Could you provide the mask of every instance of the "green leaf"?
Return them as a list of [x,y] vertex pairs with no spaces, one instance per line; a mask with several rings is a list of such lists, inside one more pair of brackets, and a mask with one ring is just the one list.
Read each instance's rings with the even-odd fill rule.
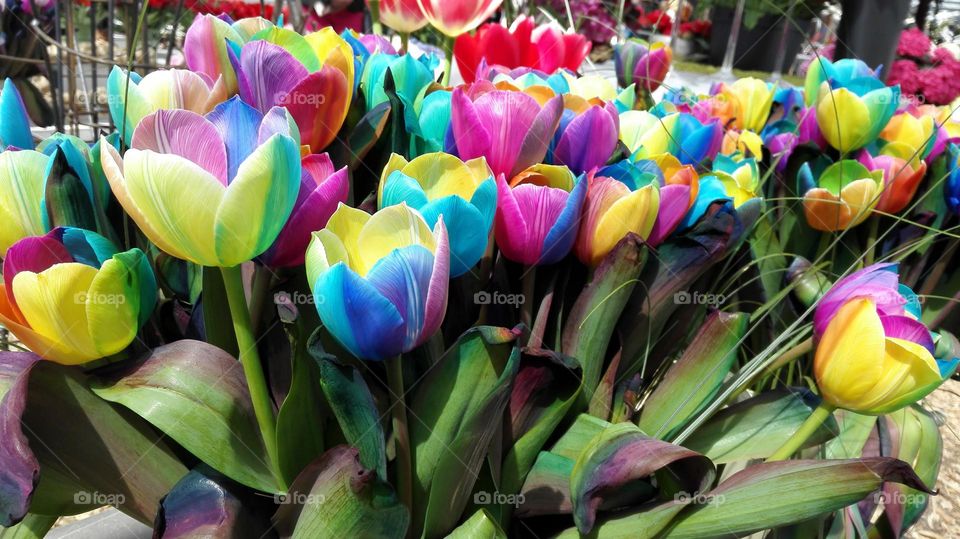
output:
[[40,515],[28,513],[20,523],[8,528],[0,528],[0,539],[43,539],[59,517],[51,515]]
[[[683,442],[685,447],[704,454],[718,464],[766,458],[770,456],[791,437],[819,404],[819,399],[805,388],[794,388],[767,392],[727,407],[716,414]],[[803,447],[815,446],[830,440],[838,428],[835,420],[831,417],[807,439]]]
[[392,489],[378,479],[375,471],[364,468],[360,462],[358,450],[346,446],[336,446],[328,451],[303,471],[292,484],[280,508],[274,517],[280,537],[305,538],[331,537],[356,538],[374,537],[387,539],[392,538],[402,539],[406,534],[410,517],[406,508],[401,505]]
[[716,311],[709,316],[681,357],[669,370],[643,406],[638,424],[641,430],[656,438],[666,439],[698,412],[717,394],[724,379],[729,373],[736,361],[740,343],[747,330],[748,315],[741,313],[732,314]]
[[907,463],[891,458],[878,457],[846,460],[795,460],[764,463],[753,466],[735,474],[704,496],[708,503],[691,506],[676,517],[670,528],[663,533],[663,537],[673,539],[713,537],[742,537],[762,530],[795,524],[858,502],[887,481],[902,483],[926,492],[930,492]]
[[[146,524],[152,523],[161,498],[188,472],[164,441],[164,437],[138,417],[99,398],[87,386],[87,381],[74,369],[42,360],[31,368],[27,404],[23,419],[30,446],[40,463],[41,476],[67,477],[71,488],[77,487],[83,490],[58,489],[58,494],[71,496],[66,500],[51,500],[48,495],[43,505],[60,509],[82,505],[88,510],[112,502],[121,511]],[[32,510],[49,514],[38,507],[35,498]]]
[[[826,459],[833,459],[856,458],[862,456],[864,446],[877,423],[877,417],[859,414],[846,410],[836,410],[832,416],[837,424],[836,429],[831,431],[838,433],[835,437],[826,443],[824,455]],[[818,402],[808,402],[811,408],[819,404]]]
[[181,340],[155,349],[144,359],[133,366],[95,385],[94,390],[101,398],[125,406],[147,420],[201,460],[228,477],[252,488],[275,493],[279,487],[270,472],[241,366],[235,359],[216,347],[200,341]]
[[635,287],[647,256],[646,248],[641,239],[633,234],[628,234],[600,264],[591,280],[576,301],[564,327],[562,339],[564,354],[577,358],[583,370],[584,386],[584,396],[589,399],[593,394],[599,382],[608,346],[617,322]]
[[450,533],[446,539],[506,539],[507,536],[497,523],[486,510],[478,510],[473,516]]
[[414,494],[415,518],[423,518],[422,522],[415,522],[415,532],[427,537],[441,536],[454,528],[467,504],[492,437],[502,426],[502,418],[520,362],[520,352],[515,343],[520,331],[486,326],[468,329],[415,389],[410,412],[410,437],[412,458],[414,466]]
[[[589,534],[593,527],[599,507],[604,500],[622,494],[626,486],[637,487],[638,482],[647,482],[646,488],[641,490],[651,499],[659,489],[670,488],[691,497],[710,487],[715,477],[715,468],[709,459],[691,450],[646,436],[632,423],[619,423],[603,430],[582,451],[575,464],[570,480],[574,520],[581,534]],[[664,477],[669,477],[668,486],[663,486],[664,481],[653,481],[653,474],[665,469]]]
[[345,166],[352,170],[358,166],[369,151],[380,138],[390,118],[391,108],[390,103],[385,102],[378,105],[365,114],[352,129],[345,140],[339,136],[331,145],[328,151],[333,162],[338,168]]
[[583,536],[576,527],[569,528],[558,535],[556,539],[580,539],[584,537],[608,539],[651,539],[657,536],[687,504],[681,501],[672,500],[667,502],[651,502],[638,508],[611,518],[603,519],[598,521],[589,535]]

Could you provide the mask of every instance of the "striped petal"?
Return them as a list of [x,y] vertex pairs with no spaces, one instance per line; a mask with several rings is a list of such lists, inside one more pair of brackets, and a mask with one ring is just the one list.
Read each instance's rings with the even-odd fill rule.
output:
[[574,118],[564,130],[557,145],[554,155],[557,163],[566,165],[576,174],[581,174],[606,163],[616,148],[619,130],[619,117],[611,104],[607,108],[593,106],[586,112]]
[[366,277],[367,281],[395,306],[404,323],[402,351],[410,351],[420,339],[420,334],[424,326],[426,299],[430,284],[434,262],[434,254],[421,245],[411,245],[393,251],[376,263],[370,270]]
[[239,94],[244,101],[252,105],[263,114],[275,105],[301,81],[309,74],[308,70],[284,48],[266,41],[253,41],[243,47],[240,55],[238,76]]
[[286,107],[300,128],[300,134],[302,143],[310,146],[312,152],[320,152],[333,141],[342,126],[348,112],[351,93],[349,83],[341,71],[325,65],[318,71],[300,79],[278,103]]
[[44,154],[31,150],[0,152],[0,223],[0,257],[6,256],[7,249],[23,237],[43,235],[46,231],[43,222],[41,207],[44,197],[44,188],[48,158]]
[[226,39],[240,45],[246,41],[238,32],[227,23],[214,15],[207,14],[203,15],[198,13],[186,34],[183,47],[186,64],[191,70],[204,74],[214,81],[222,76],[229,93],[235,93],[237,88],[237,78],[228,56]]
[[[421,215],[404,204],[387,207],[374,214],[364,225],[357,238],[358,249],[356,272],[365,277],[375,264],[394,250],[413,245],[423,245],[431,252],[437,250],[433,234]],[[354,253],[351,253],[351,262],[353,262]]]
[[242,101],[237,95],[227,101],[216,106],[205,118],[214,126],[225,149],[227,164],[227,169],[225,185],[236,176],[240,165],[253,151],[257,144],[259,126],[262,120],[262,116],[259,111]]
[[573,246],[579,228],[588,185],[585,177],[581,175],[566,200],[562,211],[550,229],[543,241],[542,254],[540,264],[550,264],[558,262],[569,253]]
[[198,165],[215,177],[225,186],[228,181],[227,153],[219,131],[212,123],[199,114],[186,110],[161,110],[145,117],[136,128],[132,140],[131,147],[141,150],[148,150],[162,154],[178,155]]

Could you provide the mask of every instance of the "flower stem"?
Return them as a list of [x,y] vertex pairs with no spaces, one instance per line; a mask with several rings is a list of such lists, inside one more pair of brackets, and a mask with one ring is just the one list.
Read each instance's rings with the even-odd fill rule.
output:
[[446,87],[450,85],[453,63],[453,54],[455,38],[447,36],[444,42],[445,61],[444,68],[444,72],[442,80],[442,85]]
[[272,471],[281,489],[286,489],[286,485],[280,474],[276,432],[276,418],[271,397],[265,378],[251,325],[250,317],[244,292],[240,266],[221,268],[224,284],[238,345],[240,357],[255,413]]
[[402,504],[412,511],[412,468],[404,391],[403,373],[401,357],[397,356],[386,361],[387,376],[389,389],[391,396],[392,422],[396,446],[397,482],[397,489],[399,498]]
[[835,408],[829,404],[821,403],[804,422],[796,432],[772,455],[765,462],[783,461],[791,457],[824,422],[833,412]]
[[401,54],[409,54],[409,44],[410,32],[400,32],[401,46]]
[[251,320],[251,327],[255,338],[259,336],[259,332],[265,307],[268,303],[268,299],[271,288],[273,277],[272,273],[269,268],[256,263],[254,267],[254,271],[249,308]]
[[380,0],[368,0],[369,10],[370,8],[372,32],[376,35],[383,35],[381,22],[380,21]]
[[528,331],[532,331],[533,327],[533,314],[536,279],[536,271],[537,267],[534,265],[524,267],[526,268],[522,278],[522,302],[521,307],[520,320],[526,327]]

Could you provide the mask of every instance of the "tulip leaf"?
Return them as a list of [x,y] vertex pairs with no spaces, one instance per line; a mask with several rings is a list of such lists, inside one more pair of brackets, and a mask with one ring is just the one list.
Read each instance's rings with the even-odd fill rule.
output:
[[383,102],[364,114],[345,139],[338,137],[327,150],[337,169],[345,166],[352,170],[361,164],[366,155],[380,138],[391,116],[391,105],[387,102]]
[[641,430],[656,438],[666,439],[698,412],[717,394],[723,381],[734,365],[741,340],[746,333],[749,316],[743,313],[728,313],[717,311],[711,314],[699,329],[696,336],[676,363],[670,367],[665,376],[643,406],[638,424]]
[[32,513],[28,513],[20,523],[8,528],[0,528],[0,539],[42,539],[53,526],[59,516],[52,515],[40,515]]
[[[647,481],[645,488],[637,489],[649,498],[654,496],[659,488],[670,488],[691,497],[709,488],[715,478],[715,468],[709,459],[691,450],[647,436],[631,423],[619,423],[606,428],[593,439],[583,450],[576,461],[570,480],[574,520],[581,533],[588,534],[593,528],[599,507],[604,500],[623,495],[626,487],[638,488],[642,482]],[[653,474],[664,469],[669,475],[669,481],[649,481]]]
[[496,521],[486,510],[478,510],[474,515],[446,536],[446,539],[506,539],[507,536]]
[[562,338],[564,353],[578,359],[583,369],[584,385],[584,396],[588,398],[593,394],[599,382],[610,339],[616,327],[617,322],[633,291],[646,259],[647,251],[641,239],[632,233],[619,242],[601,263],[590,282],[577,299],[565,325]]
[[[654,539],[687,504],[682,501],[672,500],[667,502],[652,502],[642,505],[636,509],[609,519],[598,521],[589,537],[600,539]],[[559,534],[556,539],[579,539],[583,537],[576,527],[572,527]]]
[[269,492],[277,491],[277,484],[269,470],[242,369],[239,362],[222,350],[201,341],[181,340],[155,349],[137,364],[101,381],[93,389],[101,398],[127,407],[154,425],[204,462],[225,475],[251,488]]
[[[120,407],[115,407],[95,395],[87,386],[87,381],[75,370],[43,360],[31,368],[26,409],[22,418],[31,448],[40,463],[41,477],[66,478],[67,484],[50,486],[50,491],[69,496],[67,500],[52,500],[48,494],[43,504],[47,508],[80,512],[108,504],[146,524],[152,523],[161,498],[188,472],[164,441],[164,436],[135,415]],[[35,498],[32,510],[44,514],[51,514],[39,506]],[[38,491],[44,488],[42,479]],[[78,511],[77,505],[86,508]]]
[[359,450],[361,463],[366,467],[375,471],[380,479],[386,481],[386,445],[384,432],[380,421],[381,415],[377,408],[372,394],[366,382],[357,368],[339,362],[334,356],[323,353],[322,349],[317,350],[320,341],[314,340],[310,350],[319,365],[321,388],[329,404],[348,443]]
[[0,352],[0,526],[12,526],[27,514],[32,493],[38,482],[40,470],[38,461],[31,450],[26,436],[21,427],[21,420],[27,401],[27,392],[30,368],[41,359],[32,353],[8,352]]
[[440,536],[454,528],[466,506],[492,437],[502,426],[502,418],[520,362],[520,351],[515,342],[520,330],[486,326],[469,329],[445,354],[415,389],[410,410],[410,428],[411,456],[414,467],[414,506],[425,508],[417,512],[424,521],[415,524],[415,529],[426,537]]
[[[864,447],[870,435],[877,423],[877,418],[845,410],[836,410],[832,416],[837,423],[836,436],[827,442],[824,449],[824,458],[831,459],[856,458],[862,456]],[[812,409],[819,403],[810,399],[808,403]]]
[[744,536],[762,530],[795,524],[858,502],[886,482],[898,482],[929,493],[927,488],[906,462],[890,458],[876,457],[844,460],[797,460],[761,463],[736,473],[704,496],[708,503],[690,506],[675,518],[670,528],[663,533],[664,538],[680,539],[719,536]]
[[[154,527],[158,536],[169,539],[199,537],[215,539],[244,536],[263,537],[271,527],[269,512],[264,514],[252,509],[245,499],[250,495],[240,486],[205,466],[191,471],[178,482],[162,501]],[[269,507],[273,507],[272,498],[261,498],[270,502]]]
[[359,451],[347,446],[336,446],[325,453],[305,469],[292,484],[280,508],[273,517],[280,537],[305,538],[328,537],[353,537],[404,538],[409,524],[409,512],[399,502],[395,494],[388,484],[381,482],[374,471],[363,467],[359,459]]
[[[718,464],[766,458],[770,456],[791,437],[819,404],[819,399],[803,387],[766,392],[723,409],[712,417],[683,442],[685,447],[704,454]],[[837,422],[831,417],[807,439],[803,447],[810,447],[829,441],[838,430]]]

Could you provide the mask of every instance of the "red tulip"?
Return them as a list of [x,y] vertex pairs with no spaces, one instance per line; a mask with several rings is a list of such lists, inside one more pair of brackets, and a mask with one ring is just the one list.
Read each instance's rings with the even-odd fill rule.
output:
[[427,21],[422,12],[419,5],[418,0],[380,0],[379,5],[379,17],[381,22],[386,26],[398,32],[405,33],[411,33],[420,29],[427,25]]
[[503,0],[417,0],[422,12],[431,25],[444,34],[450,37],[456,37],[469,32],[491,17],[501,4]]

